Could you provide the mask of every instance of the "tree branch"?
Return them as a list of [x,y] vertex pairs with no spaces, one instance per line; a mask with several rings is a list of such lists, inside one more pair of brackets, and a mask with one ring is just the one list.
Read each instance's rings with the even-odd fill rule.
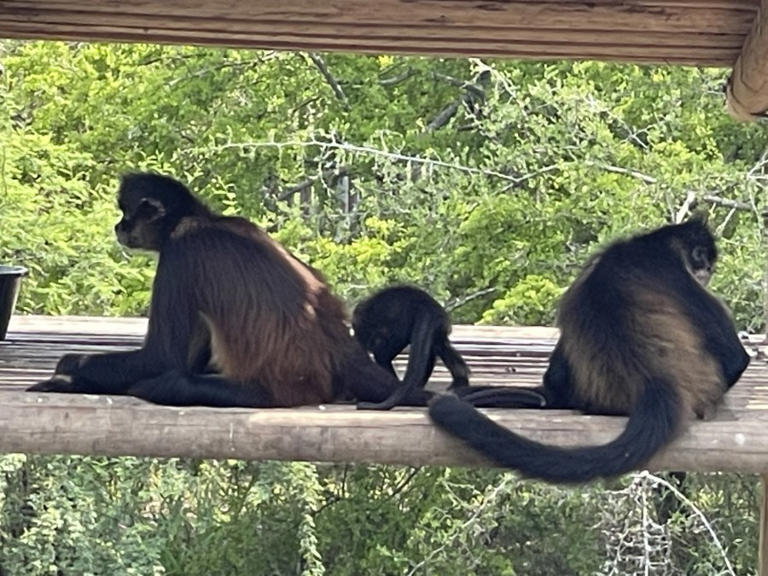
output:
[[585,161],[585,164],[603,169],[608,172],[615,173],[632,177],[642,181],[647,184],[654,184],[658,182],[656,178],[635,170],[598,162],[590,161]]
[[355,153],[363,153],[381,157],[396,161],[401,161],[456,170],[464,173],[481,175],[501,179],[516,185],[538,174],[557,169],[556,165],[545,167],[529,175],[513,176],[494,170],[472,167],[433,159],[407,155],[367,146],[358,145],[342,142],[317,140],[313,138],[305,141],[294,140],[278,142],[274,141],[256,141],[222,144],[211,149],[217,151],[231,149],[268,148],[275,148],[280,149],[290,147],[305,148],[315,146],[324,149],[335,149]]
[[471,301],[492,293],[497,292],[500,288],[491,287],[473,293],[461,298],[456,299],[450,302],[445,305],[445,309],[450,312],[466,304]]
[[337,98],[341,101],[345,109],[349,111],[350,107],[346,95],[337,81],[333,76],[321,56],[315,53],[309,53],[309,57],[321,73]]
[[745,203],[720,197],[715,195],[705,195],[700,198],[709,203],[741,211],[753,212],[754,211],[753,207]]

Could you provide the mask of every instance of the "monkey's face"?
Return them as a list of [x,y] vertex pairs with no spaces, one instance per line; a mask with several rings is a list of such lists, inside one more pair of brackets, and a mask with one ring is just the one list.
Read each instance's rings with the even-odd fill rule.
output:
[[353,313],[352,323],[353,333],[356,340],[367,350],[375,354],[380,352],[386,338],[386,330],[382,327],[370,316],[368,311],[364,304],[357,307]]
[[702,286],[707,286],[713,274],[718,255],[714,237],[702,220],[697,218],[692,218],[684,223],[669,227],[670,234],[669,239],[671,248],[679,253],[687,270]]
[[164,222],[165,210],[161,202],[156,199],[147,197],[138,199],[125,198],[121,196],[119,202],[123,215],[122,219],[115,225],[115,231],[118,241],[123,245],[129,248],[159,251],[164,237]]
[[694,246],[686,259],[686,265],[690,272],[699,283],[703,286],[707,286],[714,272],[715,258],[715,254],[709,251],[703,246]]

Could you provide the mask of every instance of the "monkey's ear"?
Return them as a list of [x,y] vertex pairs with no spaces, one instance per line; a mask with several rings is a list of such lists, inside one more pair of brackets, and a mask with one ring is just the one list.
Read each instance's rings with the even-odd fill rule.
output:
[[143,220],[149,222],[165,217],[166,211],[165,207],[160,200],[154,198],[144,197],[141,201],[137,209],[135,217]]
[[690,216],[687,221],[692,222],[703,224],[707,224],[708,220],[709,214],[706,210],[696,210]]

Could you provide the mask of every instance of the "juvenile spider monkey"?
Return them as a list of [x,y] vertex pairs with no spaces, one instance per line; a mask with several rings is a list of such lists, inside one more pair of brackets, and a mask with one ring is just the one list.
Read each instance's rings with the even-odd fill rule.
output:
[[539,407],[543,406],[543,396],[530,389],[492,386],[482,387],[469,385],[470,370],[460,354],[451,344],[448,337],[452,328],[450,317],[444,308],[426,292],[416,287],[405,285],[396,285],[385,288],[358,304],[354,310],[352,324],[355,336],[365,349],[372,352],[377,363],[396,376],[392,362],[397,355],[410,345],[407,368],[401,386],[382,403],[361,402],[357,406],[362,409],[388,410],[400,403],[415,390],[425,386],[434,369],[436,358],[440,357],[451,374],[452,382],[449,390],[469,401],[477,398],[477,405],[488,407],[496,406]]
[[[148,329],[143,346],[136,351],[91,355],[66,354],[59,362],[52,378],[29,388],[33,391],[132,395],[159,404],[260,407],[294,406],[355,399],[376,402],[384,401],[399,385],[398,379],[374,363],[349,333],[343,304],[332,294],[321,275],[291,255],[287,250],[247,219],[215,215],[181,183],[167,176],[142,173],[123,176],[117,199],[124,218],[115,227],[118,241],[127,247],[159,252],[151,302]],[[428,395],[419,389],[410,403],[425,405]]]
[[625,429],[615,440],[601,446],[568,448],[549,446],[522,437],[497,424],[460,400],[447,396],[434,399],[428,412],[436,424],[504,467],[515,469],[526,476],[551,482],[580,483],[603,477],[614,477],[642,466],[657,452],[676,437],[690,416],[707,417],[748,366],[749,358],[740,341],[727,308],[705,288],[718,255],[714,240],[704,221],[694,218],[682,224],[665,226],[654,231],[616,242],[592,259],[560,301],[558,323],[561,333],[544,377],[543,388],[548,407],[580,409],[591,414],[629,415]]

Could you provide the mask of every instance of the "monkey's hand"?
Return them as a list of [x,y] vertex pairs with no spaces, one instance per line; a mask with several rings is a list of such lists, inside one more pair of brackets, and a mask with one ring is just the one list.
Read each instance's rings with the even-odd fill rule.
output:
[[86,354],[69,353],[61,357],[56,366],[54,373],[56,375],[74,375],[85,363],[90,356]]
[[79,386],[76,381],[67,375],[56,374],[48,380],[38,383],[27,388],[27,391],[38,392],[49,392],[70,393],[79,391]]

